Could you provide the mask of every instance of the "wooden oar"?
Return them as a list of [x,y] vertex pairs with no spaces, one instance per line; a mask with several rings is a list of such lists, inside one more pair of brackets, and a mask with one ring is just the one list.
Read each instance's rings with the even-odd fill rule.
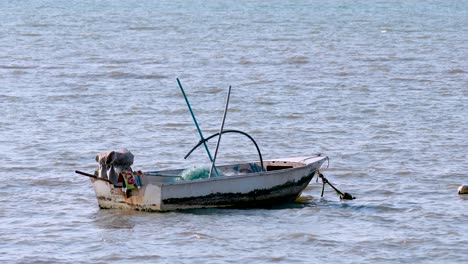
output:
[[83,172],[76,170],[75,169],[75,173],[85,176],[96,179],[97,180],[101,180],[112,184],[112,182],[107,179],[101,178],[94,175]]

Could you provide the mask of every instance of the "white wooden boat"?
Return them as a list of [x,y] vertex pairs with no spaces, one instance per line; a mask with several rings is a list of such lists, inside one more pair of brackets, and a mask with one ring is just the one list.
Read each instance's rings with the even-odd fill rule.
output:
[[307,186],[315,174],[328,157],[321,155],[314,156],[263,161],[263,171],[259,162],[220,166],[216,168],[221,172],[222,176],[185,181],[177,180],[183,170],[152,171],[143,172],[140,176],[141,184],[140,188],[135,188],[130,191],[126,191],[104,179],[96,177],[91,178],[100,208],[131,209],[146,211],[165,211],[183,209],[218,207],[262,207],[291,202],[295,200]]
[[[236,130],[224,130],[224,123],[228,107],[231,87],[229,87],[226,99],[225,109],[219,133],[204,139],[180,81],[177,79],[180,88],[201,138],[200,142],[187,154],[185,158],[196,148],[203,144],[211,162],[211,167],[209,174],[194,180],[188,180],[182,176],[187,170],[148,171],[137,175],[133,174],[130,167],[133,163],[133,155],[127,150],[100,153],[96,158],[100,165],[99,170],[93,175],[76,171],[91,178],[100,208],[133,209],[147,211],[164,211],[182,209],[217,207],[259,207],[291,202],[295,200],[306,187],[328,157],[321,155],[307,157],[291,158],[263,161],[260,150],[253,138],[244,132]],[[222,135],[227,133],[239,133],[248,137],[254,144],[259,155],[259,162],[217,166],[215,164],[217,154]],[[214,137],[218,137],[215,153],[213,158],[205,142]]]

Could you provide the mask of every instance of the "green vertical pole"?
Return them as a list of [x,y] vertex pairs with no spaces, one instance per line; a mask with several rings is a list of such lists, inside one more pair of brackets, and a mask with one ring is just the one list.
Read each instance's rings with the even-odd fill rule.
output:
[[[179,79],[177,77],[177,81],[181,91],[183,95],[190,112],[193,120],[195,124],[200,137],[202,142],[203,142],[205,149],[211,162],[213,163],[213,159],[207,145],[204,137],[196,119],[184,90]],[[214,168],[216,175],[219,175],[217,170],[215,166]]]

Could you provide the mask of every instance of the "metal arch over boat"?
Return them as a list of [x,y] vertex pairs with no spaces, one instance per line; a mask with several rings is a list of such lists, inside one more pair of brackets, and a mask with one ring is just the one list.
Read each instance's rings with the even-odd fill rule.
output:
[[206,142],[211,139],[222,134],[229,133],[236,133],[244,135],[250,139],[255,146],[258,153],[261,167],[263,167],[263,158],[260,150],[257,143],[256,142],[250,135],[245,132],[238,130],[224,130],[220,133],[216,133],[208,137],[201,140],[188,152],[184,158],[185,159],[187,159],[195,149],[199,148],[198,147]]

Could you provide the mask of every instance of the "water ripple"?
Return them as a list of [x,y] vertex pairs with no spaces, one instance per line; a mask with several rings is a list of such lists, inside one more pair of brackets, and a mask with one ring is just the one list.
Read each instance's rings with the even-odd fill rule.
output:
[[[107,263],[111,262],[172,263],[280,262],[287,263],[335,262],[370,263],[420,263],[463,262],[468,228],[465,222],[467,197],[455,193],[459,185],[466,184],[467,144],[466,100],[468,96],[466,51],[467,31],[466,8],[458,1],[433,1],[416,4],[410,1],[382,1],[371,3],[350,1],[304,2],[272,1],[267,4],[257,1],[188,3],[179,1],[94,1],[90,3],[59,1],[46,5],[40,0],[26,2],[1,1],[0,6],[2,49],[0,56],[0,102],[2,111],[0,117],[0,168],[6,181],[0,192],[2,253],[0,263],[54,262]],[[272,158],[325,153],[330,156],[330,166],[324,173],[335,186],[356,196],[354,201],[340,201],[338,195],[328,187],[320,198],[321,184],[314,180],[297,202],[270,208],[242,210],[206,209],[164,213],[150,213],[99,209],[89,179],[73,174],[76,169],[92,172],[97,166],[94,160],[96,153],[126,147],[135,154],[135,168],[144,170],[186,167],[210,162],[201,150],[184,161],[185,154],[199,139],[175,78],[181,78],[204,134],[218,133],[227,86],[234,87],[225,128],[245,131],[254,137],[266,158]],[[220,163],[258,160],[254,149],[241,139],[228,136],[221,141]]]

